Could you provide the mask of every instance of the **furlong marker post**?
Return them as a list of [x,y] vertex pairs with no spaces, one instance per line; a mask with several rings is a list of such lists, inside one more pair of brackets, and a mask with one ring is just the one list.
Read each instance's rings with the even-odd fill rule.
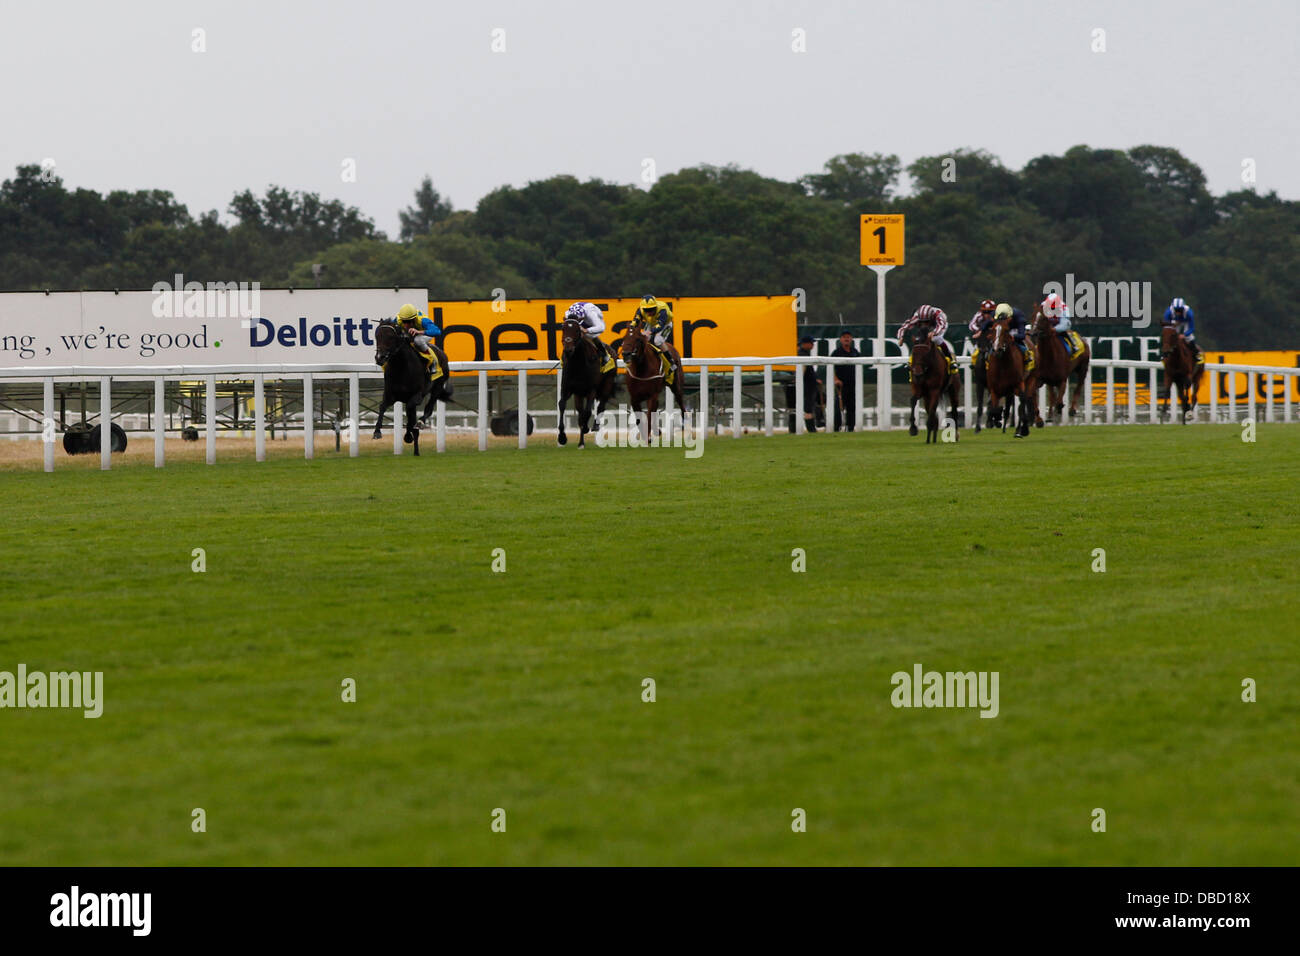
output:
[[894,266],[869,266],[877,274],[877,335],[875,341],[874,354],[879,361],[877,365],[877,428],[883,431],[890,430],[891,424],[892,386],[891,368],[885,363],[886,331],[886,275]]

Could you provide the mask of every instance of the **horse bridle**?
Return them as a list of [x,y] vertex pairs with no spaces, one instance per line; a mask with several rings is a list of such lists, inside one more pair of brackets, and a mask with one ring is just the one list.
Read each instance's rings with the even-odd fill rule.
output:
[[642,326],[630,326],[625,338],[634,338],[640,343],[640,347],[631,352],[621,349],[624,360],[626,374],[631,378],[638,381],[652,381],[666,377],[662,371],[650,376],[642,376],[635,374],[632,370],[632,357],[642,354],[645,346],[649,344],[649,340],[644,333],[634,336],[634,331]]
[[[414,348],[410,341],[409,337],[405,335],[400,327],[394,324],[381,323],[376,332],[376,364],[381,366],[387,363],[392,356],[396,352],[405,344]],[[380,330],[391,329],[395,338],[395,344],[385,350],[379,347]]]

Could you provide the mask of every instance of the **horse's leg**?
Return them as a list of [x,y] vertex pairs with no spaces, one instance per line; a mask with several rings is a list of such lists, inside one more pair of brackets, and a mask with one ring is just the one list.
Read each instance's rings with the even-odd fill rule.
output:
[[628,429],[628,441],[630,445],[630,435],[634,427],[639,435],[641,431],[640,417],[644,398],[636,395],[629,389],[630,412],[627,425]]
[[984,406],[985,390],[984,385],[976,382],[976,395],[977,401],[974,428],[975,433],[978,434],[981,429],[981,422],[984,412]]
[[418,457],[420,453],[419,448],[419,437],[420,429],[417,417],[418,413],[417,410],[418,400],[411,403],[407,406],[407,422],[408,432],[413,448],[413,454]]
[[916,407],[920,395],[914,392],[911,399],[909,436],[914,436],[918,434],[918,429],[916,421]]
[[659,403],[659,392],[657,391],[650,396],[647,402],[647,410],[644,433],[647,447],[649,446],[654,432],[654,420],[657,414]]
[[575,407],[578,417],[580,432],[579,448],[585,448],[585,435],[590,431],[589,424],[589,416],[591,404],[591,397],[585,394],[575,395]]
[[558,444],[562,446],[567,444],[567,438],[564,425],[565,412],[569,396],[568,391],[562,391],[561,396],[558,402],[558,424],[559,430],[557,440]]
[[382,428],[384,417],[386,413],[392,404],[386,393],[379,407],[375,428],[372,436],[373,440],[382,438]]

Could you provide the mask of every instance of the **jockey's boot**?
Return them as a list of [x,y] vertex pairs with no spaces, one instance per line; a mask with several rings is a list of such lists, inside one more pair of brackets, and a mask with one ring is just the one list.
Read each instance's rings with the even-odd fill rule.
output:
[[1193,364],[1198,364],[1203,362],[1204,358],[1199,346],[1195,341],[1189,340],[1187,343],[1192,354]]

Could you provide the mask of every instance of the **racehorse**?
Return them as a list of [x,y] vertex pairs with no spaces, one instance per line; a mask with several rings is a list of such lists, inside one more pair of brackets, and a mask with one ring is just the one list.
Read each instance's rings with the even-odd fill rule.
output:
[[[990,396],[989,415],[990,428],[1000,424],[1004,434],[1017,398],[1019,406],[1014,433],[1017,438],[1028,437],[1031,418],[1031,405],[1036,405],[1037,382],[1035,373],[1026,376],[1024,358],[1019,347],[1014,342],[1007,319],[991,324],[992,341],[988,348],[986,376]],[[1002,404],[1004,399],[1012,400],[1005,408]]]
[[1205,367],[1194,360],[1191,349],[1174,325],[1167,325],[1162,329],[1161,342],[1161,357],[1165,372],[1162,390],[1163,406],[1161,412],[1161,420],[1167,419],[1171,386],[1176,384],[1181,408],[1181,423],[1186,424],[1188,414],[1195,412],[1199,383]]
[[579,448],[585,447],[585,435],[592,430],[592,409],[595,404],[595,417],[599,417],[617,386],[617,367],[602,372],[603,357],[595,344],[585,335],[582,324],[575,319],[565,319],[562,329],[562,350],[561,393],[558,401],[559,417],[558,445],[568,444],[563,421],[568,398],[573,395],[580,428]]
[[916,422],[916,406],[919,400],[925,399],[927,433],[926,444],[937,443],[939,423],[938,408],[940,398],[946,394],[955,424],[957,416],[958,400],[957,376],[949,372],[946,358],[941,348],[929,338],[930,328],[921,328],[913,337],[911,365],[911,422],[908,434],[914,436],[919,432]]
[[384,415],[395,402],[402,402],[406,412],[404,443],[413,445],[414,454],[419,456],[419,425],[416,419],[418,402],[427,395],[428,400],[420,422],[427,424],[437,400],[449,400],[453,391],[446,357],[442,350],[430,343],[442,373],[434,387],[429,368],[412,343],[410,337],[392,320],[382,320],[375,331],[376,350],[375,363],[384,368],[384,390],[373,435],[374,440],[381,438]]
[[[972,339],[978,350],[978,358],[971,364],[972,380],[974,385],[976,397],[976,409],[974,423],[974,429],[977,434],[981,431],[981,421],[984,410],[984,400],[987,389],[987,372],[988,352],[992,337],[990,330],[987,326],[973,335]],[[990,406],[990,425],[992,425],[991,417],[992,409]]]
[[[1075,386],[1070,396],[1069,416],[1072,420],[1077,414],[1077,406],[1089,368],[1091,356],[1087,342],[1083,341],[1083,350],[1078,358],[1072,358],[1063,342],[1054,330],[1054,323],[1038,308],[1035,313],[1032,330],[1037,348],[1037,376],[1040,383],[1047,385],[1049,418],[1059,425],[1064,407],[1064,399],[1071,383]],[[1042,427],[1042,416],[1037,416],[1035,423],[1036,427]]]
[[683,373],[679,357],[671,345],[665,343],[663,350],[673,364],[674,374],[671,384],[667,380],[659,357],[655,352],[644,327],[640,322],[634,322],[628,326],[624,335],[616,344],[626,368],[628,396],[634,413],[639,413],[643,403],[648,407],[645,425],[645,439],[650,440],[652,422],[658,409],[660,398],[665,387],[670,388],[684,417],[690,409],[683,388]]

